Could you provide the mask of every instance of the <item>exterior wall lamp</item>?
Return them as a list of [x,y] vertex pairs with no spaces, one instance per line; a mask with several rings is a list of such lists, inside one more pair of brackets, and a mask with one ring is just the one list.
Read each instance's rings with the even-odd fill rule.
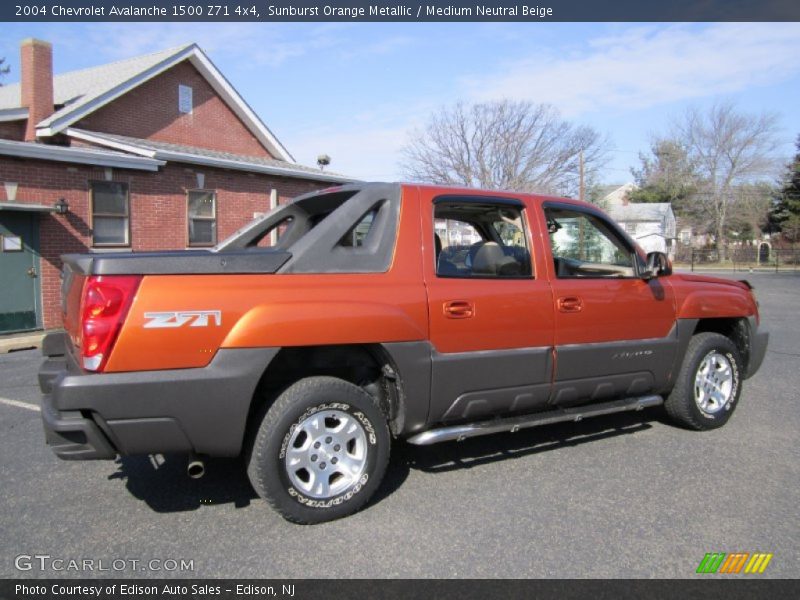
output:
[[69,211],[69,205],[67,201],[63,198],[59,198],[56,202],[54,206],[55,212],[60,215],[66,215]]

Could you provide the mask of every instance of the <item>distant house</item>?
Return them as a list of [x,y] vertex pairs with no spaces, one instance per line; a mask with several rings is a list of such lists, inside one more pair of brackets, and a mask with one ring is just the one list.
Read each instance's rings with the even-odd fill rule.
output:
[[59,288],[60,254],[74,252],[133,251],[212,247],[254,217],[299,194],[352,180],[347,177],[299,164],[198,46],[191,44],[88,69],[53,75],[51,44],[30,38],[21,44],[21,82],[0,87],[0,274],[0,333],[60,326]]
[[625,184],[615,184],[605,185],[600,187],[598,193],[600,200],[599,204],[604,208],[612,206],[622,205],[627,199],[627,195],[639,187],[634,183],[630,182]]
[[664,252],[673,258],[675,250],[676,226],[676,219],[670,203],[630,203],[627,198],[630,191],[636,189],[636,184],[629,183],[617,187],[603,197],[602,201],[609,215],[622,226],[629,235],[647,252],[657,251]]

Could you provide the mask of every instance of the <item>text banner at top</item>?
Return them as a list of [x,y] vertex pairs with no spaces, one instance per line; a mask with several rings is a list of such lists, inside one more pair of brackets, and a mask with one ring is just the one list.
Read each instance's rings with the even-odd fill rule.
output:
[[550,0],[467,2],[400,2],[388,0],[379,1],[269,0],[264,1],[242,0],[44,0],[18,1],[0,2],[0,21],[13,22],[145,21],[154,22],[180,21],[231,22],[306,22],[330,21],[351,22],[534,22],[542,21],[561,22],[619,21],[623,22],[800,21],[800,2],[792,0],[612,0],[605,2],[594,0]]

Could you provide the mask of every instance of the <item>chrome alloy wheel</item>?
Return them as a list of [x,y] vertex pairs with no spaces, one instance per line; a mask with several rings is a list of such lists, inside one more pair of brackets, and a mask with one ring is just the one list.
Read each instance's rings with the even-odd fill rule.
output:
[[343,492],[358,481],[365,471],[368,451],[367,437],[363,426],[355,417],[342,411],[327,410],[315,413],[298,423],[289,440],[284,464],[291,483],[300,491],[312,498],[321,499],[331,498]]
[[694,385],[694,399],[699,409],[705,413],[714,414],[722,410],[731,398],[734,386],[734,375],[730,360],[723,353],[712,351],[704,357],[699,366],[696,375]]

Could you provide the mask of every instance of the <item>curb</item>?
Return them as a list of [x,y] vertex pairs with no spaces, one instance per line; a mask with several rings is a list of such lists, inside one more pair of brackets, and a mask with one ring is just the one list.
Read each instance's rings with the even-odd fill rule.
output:
[[0,337],[0,353],[6,353],[20,350],[40,348],[45,334],[44,332],[36,332],[38,333]]

